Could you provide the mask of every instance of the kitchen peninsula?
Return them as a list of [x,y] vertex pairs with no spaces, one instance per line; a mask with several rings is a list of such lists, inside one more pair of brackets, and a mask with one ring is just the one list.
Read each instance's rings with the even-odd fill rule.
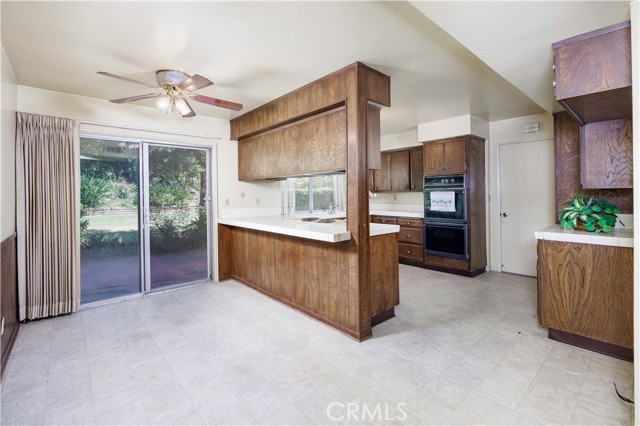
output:
[[238,162],[239,180],[254,181],[336,173],[346,173],[346,216],[344,224],[304,224],[279,218],[220,219],[218,229],[219,261],[219,280],[235,279],[341,331],[359,341],[370,338],[372,325],[392,317],[399,298],[397,226],[371,225],[369,219],[368,169],[380,168],[380,106],[390,106],[390,77],[361,63],[357,62],[231,120],[231,139],[238,139]]

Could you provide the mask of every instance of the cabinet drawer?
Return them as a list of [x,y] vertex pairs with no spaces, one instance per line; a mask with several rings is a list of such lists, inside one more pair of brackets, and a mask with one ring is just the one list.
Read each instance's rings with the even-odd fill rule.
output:
[[373,215],[375,216],[371,216],[371,221],[374,223],[393,224],[397,224],[397,222],[396,217],[388,216],[377,216]]
[[422,228],[423,226],[423,220],[421,219],[401,218],[397,218],[397,224],[401,226],[407,227]]
[[462,270],[468,270],[469,264],[467,260],[460,259],[456,259],[445,257],[429,255],[425,255],[425,263],[429,265],[447,268]]
[[423,242],[423,232],[422,228],[411,228],[401,227],[398,237],[398,241],[407,243],[416,244],[422,246]]
[[407,244],[399,243],[399,257],[407,259],[415,260],[421,262],[423,261],[424,255],[422,246]]

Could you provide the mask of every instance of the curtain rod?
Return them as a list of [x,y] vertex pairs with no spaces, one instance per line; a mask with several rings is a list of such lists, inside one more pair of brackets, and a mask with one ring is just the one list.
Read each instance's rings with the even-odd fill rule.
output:
[[148,132],[152,133],[163,134],[178,136],[183,136],[199,138],[215,140],[221,140],[221,137],[189,134],[159,130],[148,129],[140,128],[133,127],[125,125],[114,125],[94,122],[81,120],[76,120],[80,123],[83,124],[122,129],[128,129],[138,131]]

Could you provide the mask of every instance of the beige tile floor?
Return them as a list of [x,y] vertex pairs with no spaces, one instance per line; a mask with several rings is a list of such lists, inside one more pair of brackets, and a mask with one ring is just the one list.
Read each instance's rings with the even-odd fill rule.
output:
[[400,265],[401,301],[395,318],[374,328],[374,337],[361,344],[234,281],[203,285],[85,310],[73,315],[29,323],[22,327],[2,385],[2,424],[263,424],[270,425],[297,424],[631,424],[632,407],[616,398],[612,384],[614,380],[623,394],[632,394],[633,364],[546,339],[546,330],[537,325],[535,279],[491,272],[471,279]]

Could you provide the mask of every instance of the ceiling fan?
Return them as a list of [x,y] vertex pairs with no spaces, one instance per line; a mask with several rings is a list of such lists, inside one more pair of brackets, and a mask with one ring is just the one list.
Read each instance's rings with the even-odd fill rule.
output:
[[241,110],[243,106],[240,104],[198,94],[194,92],[202,88],[207,87],[214,84],[210,80],[197,74],[190,76],[183,72],[176,70],[158,70],[156,73],[156,85],[101,71],[97,72],[98,74],[127,81],[156,89],[161,89],[161,93],[153,93],[110,100],[110,102],[117,103],[127,103],[145,99],[158,98],[155,103],[156,107],[169,116],[175,110],[179,112],[183,117],[194,117],[196,114],[187,101],[189,99],[199,102],[236,111]]

